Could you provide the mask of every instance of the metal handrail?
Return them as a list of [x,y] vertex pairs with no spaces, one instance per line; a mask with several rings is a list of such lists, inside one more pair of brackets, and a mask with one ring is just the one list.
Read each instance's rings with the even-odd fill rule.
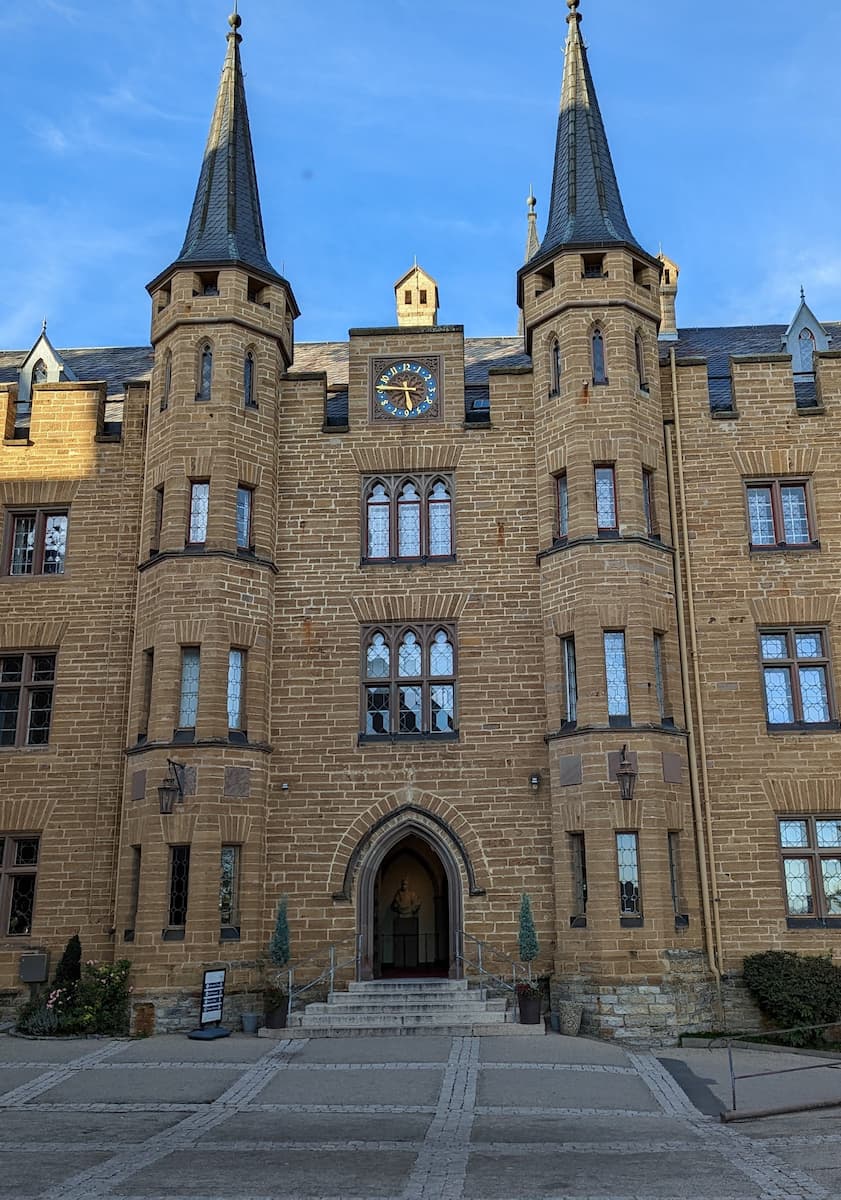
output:
[[[476,958],[475,962],[467,958],[460,947],[456,953],[456,960],[464,966],[477,968],[481,986],[485,977],[506,990],[516,994],[519,974],[531,984],[531,963],[524,969],[523,965],[512,958],[504,951],[462,930],[457,930],[456,934],[459,939],[467,939],[476,945]],[[488,953],[493,958],[507,962],[510,966],[511,982],[502,976],[488,970],[485,965],[485,958]]]
[[[723,1048],[727,1050],[730,1081],[732,1113],[737,1113],[736,1084],[738,1080],[793,1073],[826,1068],[841,1069],[841,1061],[813,1064],[802,1067],[739,1074],[735,1072],[733,1056],[733,1042],[742,1042],[746,1039],[754,1040],[759,1037],[763,1039],[774,1036],[798,1032],[815,1031],[837,1027],[840,1023],[836,1020],[828,1023],[790,1027],[785,1029],[763,1030],[759,1033],[755,1031],[750,1033],[727,1035],[710,1040],[709,1050]],[[780,1047],[782,1053],[787,1049],[805,1049],[808,1054],[809,1048],[793,1047]]]
[[[327,949],[327,965],[316,977],[296,987],[294,981],[296,972],[314,962],[324,961],[323,951],[297,963],[289,964],[287,971],[287,1024],[292,1013],[295,1002],[310,989],[329,979],[329,993],[334,992],[336,972],[353,965],[358,979],[360,972],[362,941],[362,935],[358,934],[333,943],[329,943]],[[337,955],[337,949],[352,944],[355,950],[351,956],[341,959]]]

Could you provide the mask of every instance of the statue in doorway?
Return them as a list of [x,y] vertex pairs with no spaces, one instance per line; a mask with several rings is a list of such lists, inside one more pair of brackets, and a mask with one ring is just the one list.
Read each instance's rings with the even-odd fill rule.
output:
[[391,906],[393,912],[400,918],[409,918],[417,915],[421,905],[420,899],[414,891],[410,889],[407,879],[403,878],[400,887],[395,894]]

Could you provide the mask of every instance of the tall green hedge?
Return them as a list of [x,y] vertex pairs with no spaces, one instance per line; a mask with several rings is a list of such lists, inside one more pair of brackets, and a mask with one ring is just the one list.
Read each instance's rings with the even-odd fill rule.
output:
[[[765,1015],[781,1030],[801,1026],[823,1025],[841,1020],[841,970],[832,963],[831,956],[802,956],[793,952],[767,951],[744,959],[744,981]],[[821,1032],[802,1031],[785,1035],[784,1041],[793,1046],[809,1045],[822,1039]]]

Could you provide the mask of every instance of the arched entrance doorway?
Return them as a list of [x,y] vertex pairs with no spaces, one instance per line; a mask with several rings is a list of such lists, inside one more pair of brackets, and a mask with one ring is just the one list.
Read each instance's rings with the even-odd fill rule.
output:
[[455,861],[447,846],[429,829],[422,825],[404,824],[371,848],[361,865],[357,893],[358,926],[361,940],[361,975],[366,978],[460,977],[459,949],[463,917],[461,877]]

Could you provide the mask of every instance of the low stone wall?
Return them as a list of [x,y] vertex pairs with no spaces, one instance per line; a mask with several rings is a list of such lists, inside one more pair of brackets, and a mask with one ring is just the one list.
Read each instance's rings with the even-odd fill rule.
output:
[[[135,993],[132,997],[131,1032],[138,1036],[150,1036],[154,1034],[186,1033],[199,1027],[200,1009],[200,992],[187,993]],[[241,1029],[241,1015],[245,1012],[264,1012],[263,994],[255,992],[226,993],[223,1011],[223,1024],[235,1030]]]
[[10,989],[8,990],[0,990],[0,1023],[4,1023],[15,1019],[18,1010],[29,998],[27,990],[18,991]]

